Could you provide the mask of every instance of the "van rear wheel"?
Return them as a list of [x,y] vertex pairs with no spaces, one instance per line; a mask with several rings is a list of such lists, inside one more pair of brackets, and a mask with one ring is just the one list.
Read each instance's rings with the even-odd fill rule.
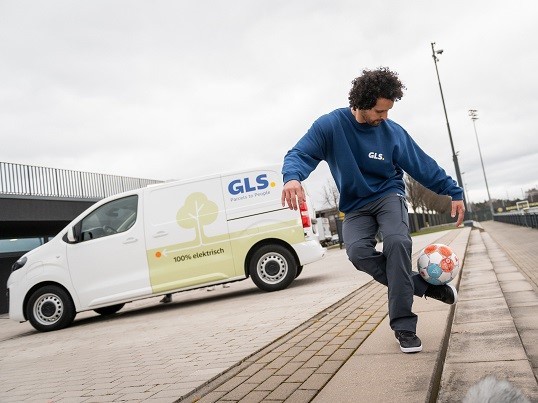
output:
[[95,309],[93,311],[101,315],[105,316],[114,314],[123,308],[125,304],[121,303],[122,304],[118,304],[110,306],[103,307]]
[[249,265],[249,273],[253,281],[257,287],[264,291],[277,291],[287,288],[296,277],[298,268],[295,258],[288,249],[280,245],[264,245],[255,251],[250,260]]
[[40,288],[33,292],[28,301],[26,308],[26,315],[32,326],[37,330],[43,332],[57,330],[67,327],[72,323],[75,317],[76,313],[74,304],[68,292],[57,286],[49,285]]

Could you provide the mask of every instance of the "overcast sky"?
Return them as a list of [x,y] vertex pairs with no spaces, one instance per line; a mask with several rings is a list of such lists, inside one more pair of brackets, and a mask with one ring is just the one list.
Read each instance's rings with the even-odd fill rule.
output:
[[[48,1],[0,0],[0,161],[162,180],[179,179],[279,162],[318,116],[346,105],[352,79],[364,69],[386,66],[398,72],[407,89],[401,101],[397,102],[388,117],[402,125],[428,154],[456,178],[445,117],[432,55],[431,42],[444,51],[438,64],[452,135],[469,201],[478,202],[488,199],[473,125],[467,110],[478,109],[476,125],[491,196],[495,198],[522,198],[523,192],[538,185],[538,131],[536,127],[538,79],[538,1],[511,1],[420,0],[371,2],[351,0],[260,0],[194,1],[164,0]],[[311,195],[318,200],[329,175],[326,165],[321,165],[306,182]]]

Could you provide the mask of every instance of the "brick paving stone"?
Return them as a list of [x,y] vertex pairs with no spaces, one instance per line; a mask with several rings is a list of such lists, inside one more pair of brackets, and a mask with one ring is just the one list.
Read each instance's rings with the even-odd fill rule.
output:
[[355,333],[355,329],[348,327],[347,329],[343,330],[340,334],[340,336],[345,336],[349,339],[350,335],[351,336]]
[[250,378],[248,377],[241,376],[237,376],[232,378],[217,388],[217,391],[224,391],[228,392],[232,390],[242,384]]
[[199,399],[200,400],[195,400],[199,403],[212,403],[220,401],[221,399],[227,392],[223,391],[212,391],[207,394]]
[[333,354],[340,346],[341,345],[333,344],[328,344],[320,350],[319,350],[318,354],[321,355],[325,355],[329,356]]
[[316,351],[314,350],[304,350],[295,357],[292,358],[292,361],[296,362],[299,361],[305,362],[309,360],[312,356],[316,354]]
[[298,389],[306,389],[319,391],[325,386],[332,376],[332,374],[322,373],[316,372],[308,378]]
[[271,391],[275,389],[279,385],[286,380],[287,376],[277,375],[273,375],[267,379],[261,384],[258,386],[256,386],[256,390],[264,390]]
[[333,339],[333,335],[332,335],[328,333],[324,333],[324,334],[320,336],[319,340],[321,341],[328,342]]
[[350,330],[354,331],[361,328],[364,324],[367,321],[365,320],[357,320],[351,324],[346,330]]
[[239,403],[257,403],[265,401],[266,396],[268,395],[269,391],[259,391],[255,390],[257,391],[252,391],[248,393],[245,397],[240,400],[239,399]]
[[344,348],[342,347],[338,349],[328,358],[331,360],[343,362],[347,360],[354,353],[356,349],[350,348]]
[[269,401],[273,400],[280,401],[284,401],[294,392],[298,389],[301,383],[286,382],[277,386],[277,388],[270,393],[270,394],[266,396],[266,400]]
[[337,336],[332,339],[334,340],[329,341],[327,344],[327,346],[335,345],[335,344],[339,346],[343,345],[349,338],[348,336],[342,336],[340,331]]
[[286,357],[295,356],[304,350],[307,346],[301,346],[298,345],[291,347],[286,350],[282,353],[282,356]]
[[332,360],[326,360],[315,372],[320,373],[335,374],[342,365],[342,362],[339,360],[334,361]]
[[265,364],[263,363],[258,362],[254,362],[241,372],[241,375],[246,377],[250,377],[252,376],[260,370],[265,367]]
[[275,375],[282,375],[289,376],[296,372],[303,364],[302,362],[290,362],[275,372]]
[[292,360],[293,356],[279,356],[274,360],[268,364],[267,363],[267,368],[274,369],[278,369],[282,367]]
[[[55,403],[81,403],[90,401],[85,396],[84,398],[76,397],[70,397],[68,398],[62,398],[55,400]],[[29,401],[31,400],[26,400]],[[123,400],[126,401],[128,400]]]
[[147,392],[137,392],[135,393],[127,393],[121,398],[126,401],[130,402],[147,400],[151,398],[152,396],[156,394],[157,393]]
[[315,372],[316,368],[314,368],[302,367],[298,370],[287,379],[288,382],[295,382],[304,383],[308,378],[310,376]]
[[275,351],[271,352],[270,352],[262,356],[258,361],[258,362],[265,363],[269,363],[281,355],[277,352],[273,352]]
[[[269,368],[265,367],[265,368],[260,370],[250,377],[244,380],[246,382],[252,383],[256,383],[260,384],[264,382],[270,377],[276,373],[277,369],[275,368]],[[243,375],[243,372],[240,374]]]
[[289,402],[298,403],[307,403],[312,401],[315,396],[318,392],[319,391],[313,390],[306,390],[298,389],[287,399]]
[[358,331],[360,332],[355,332],[342,344],[341,348],[346,348],[357,349],[364,340],[369,334],[367,331]]
[[377,327],[378,323],[365,323],[361,328],[362,330],[366,330],[371,332],[372,331]]
[[322,341],[316,341],[311,344],[305,349],[306,351],[313,350],[317,351],[324,347],[327,343],[328,342]]
[[259,385],[252,383],[242,383],[233,389],[223,396],[220,398],[224,401],[239,401]]
[[[103,395],[101,396],[94,396],[90,399],[86,401],[94,403],[101,403],[112,402],[116,401],[117,397],[112,395]],[[154,395],[153,397],[152,395],[151,400],[154,403],[159,403],[159,399],[155,399]],[[169,399],[163,399],[162,402],[168,401],[169,403]]]
[[307,337],[306,337],[302,340],[296,344],[296,347],[300,347],[304,349],[308,347],[313,343],[318,340],[318,336],[317,338],[316,335],[311,335]]
[[326,355],[315,355],[312,357],[306,362],[303,365],[304,368],[317,368],[321,366],[329,357]]

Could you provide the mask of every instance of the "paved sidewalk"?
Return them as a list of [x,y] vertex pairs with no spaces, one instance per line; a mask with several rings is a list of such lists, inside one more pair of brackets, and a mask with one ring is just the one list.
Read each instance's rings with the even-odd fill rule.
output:
[[385,288],[372,281],[240,364],[178,401],[215,402],[219,401],[240,402],[399,402],[403,401],[446,402],[460,401],[471,386],[485,375],[493,374],[512,383],[532,401],[538,401],[537,367],[538,363],[538,318],[537,269],[533,262],[538,262],[538,231],[496,222],[484,222],[480,230],[467,228],[451,231],[435,242],[448,243],[464,261],[464,266],[456,282],[460,292],[458,305],[450,306],[434,301],[416,298],[415,310],[419,315],[418,333],[423,341],[424,350],[418,354],[402,354],[388,324]]
[[[395,365],[405,359],[408,372],[417,371],[417,365],[422,361],[422,371],[430,377],[437,360],[437,352],[443,340],[445,325],[450,307],[435,300],[416,299],[425,303],[422,310],[441,324],[433,334],[428,328],[429,318],[422,320],[426,336],[422,342],[427,345],[420,355],[403,355],[387,323],[386,288],[373,281],[308,321],[282,339],[277,341],[244,362],[236,368],[225,373],[194,393],[183,397],[180,401],[198,402],[243,402],[282,401],[297,402],[324,401],[330,402],[387,401],[387,397],[396,396],[395,391],[385,388],[387,376]],[[463,256],[471,228],[451,231],[435,241],[451,245],[459,256]],[[416,396],[406,395],[407,401],[421,401],[426,397],[427,387]],[[405,382],[401,375],[396,375],[400,381]],[[381,344],[377,339],[379,334],[383,340]],[[373,363],[380,364],[375,368],[371,368]],[[418,251],[413,255],[416,261]],[[385,341],[389,333],[389,341]],[[400,396],[396,401],[402,401]]]
[[[210,293],[203,289],[176,294],[170,304],[158,304],[160,297],[145,299],[128,304],[117,314],[104,318],[92,312],[80,313],[71,327],[56,332],[38,333],[27,322],[22,324],[6,319],[0,320],[0,401],[8,403],[26,401],[51,403],[141,401],[169,403],[197,389],[242,363],[264,348],[283,338],[313,318],[342,301],[371,281],[371,277],[354,269],[343,249],[335,248],[328,251],[326,258],[308,265],[298,279],[288,289],[275,293],[262,293],[249,280],[232,284],[229,288],[218,287]],[[452,231],[448,230],[439,233],[417,236],[414,243],[415,252]]]
[[419,314],[418,332],[425,348],[419,354],[402,354],[388,324],[385,288],[353,269],[343,250],[331,250],[329,259],[312,264],[293,287],[278,293],[261,294],[248,282],[235,283],[229,288],[208,293],[204,290],[174,295],[174,303],[164,306],[153,299],[134,302],[112,318],[101,318],[90,312],[82,313],[73,326],[60,332],[36,333],[29,325],[0,320],[0,402],[26,401],[47,403],[112,401],[147,402],[265,402],[452,402],[461,400],[468,388],[484,375],[493,373],[512,382],[532,401],[538,402],[538,266],[538,230],[493,222],[484,222],[479,229],[466,227],[415,237],[413,261],[420,249],[432,242],[448,243],[463,262],[463,268],[455,282],[459,286],[460,301],[452,307],[431,299],[415,298],[414,309]]

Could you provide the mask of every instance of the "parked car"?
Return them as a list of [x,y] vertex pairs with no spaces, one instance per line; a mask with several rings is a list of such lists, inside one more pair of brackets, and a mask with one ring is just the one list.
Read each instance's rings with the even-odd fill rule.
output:
[[332,234],[331,240],[331,244],[334,245],[340,243],[338,234],[334,234],[333,236]]

